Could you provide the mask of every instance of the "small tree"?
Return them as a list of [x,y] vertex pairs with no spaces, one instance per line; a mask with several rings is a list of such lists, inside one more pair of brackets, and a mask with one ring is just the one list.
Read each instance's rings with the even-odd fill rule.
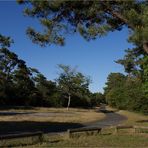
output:
[[59,66],[58,64],[59,69],[63,71],[61,73],[60,71],[59,78],[58,77],[57,81],[59,88],[64,94],[68,96],[67,110],[68,110],[71,102],[71,96],[74,95],[78,94],[81,89],[85,87],[86,88],[88,88],[89,82],[90,82],[88,78],[83,75],[82,73],[78,72],[77,72],[75,68],[71,68],[70,66],[60,64]]

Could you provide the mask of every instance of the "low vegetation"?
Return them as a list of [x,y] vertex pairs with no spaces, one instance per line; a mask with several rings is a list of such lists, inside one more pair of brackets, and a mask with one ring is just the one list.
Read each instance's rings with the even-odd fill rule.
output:
[[148,135],[144,134],[138,134],[134,135],[126,134],[119,134],[115,135],[104,135],[86,136],[81,136],[77,138],[67,139],[62,138],[58,136],[53,138],[53,139],[47,141],[41,144],[39,144],[32,146],[26,146],[23,148],[27,148],[44,147],[58,147],[62,148],[67,147],[146,147],[148,144],[148,140],[147,142]]
[[124,116],[127,117],[127,120],[126,120],[120,124],[123,125],[133,125],[144,126],[148,126],[148,115],[144,115],[144,114],[138,112],[134,112],[123,110],[118,110],[115,108],[113,108],[109,106],[105,107],[109,110],[114,111],[119,114]]
[[148,141],[147,140],[148,136],[134,135],[133,136],[129,135],[98,135],[99,136],[85,137],[81,137],[77,139],[71,139],[66,141],[62,141],[56,144],[51,144],[49,143],[44,146],[60,146],[58,147],[64,146],[62,147],[66,146],[71,147],[75,146],[80,147],[93,147],[97,146],[102,147],[120,147],[118,146],[127,147],[139,147],[143,147],[148,145]]
[[127,117],[127,120],[122,124],[127,125],[135,125],[144,126],[148,126],[148,116],[146,115],[145,115],[138,113],[131,112],[122,110],[118,112],[118,113]]

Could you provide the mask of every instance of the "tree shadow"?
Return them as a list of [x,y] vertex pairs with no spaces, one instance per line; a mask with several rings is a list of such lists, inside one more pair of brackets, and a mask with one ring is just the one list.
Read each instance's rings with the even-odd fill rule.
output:
[[0,110],[10,110],[14,109],[19,110],[31,110],[36,108],[32,106],[10,106],[2,105],[4,106],[0,106]]
[[77,123],[70,123],[66,122],[62,123],[56,122],[44,122],[28,121],[0,121],[0,135],[21,133],[26,132],[33,132],[42,131],[44,133],[50,133],[59,132],[63,132],[69,129],[76,128],[84,127],[82,126],[84,125]]
[[114,113],[114,111],[108,110],[100,110],[100,112],[105,113]]
[[97,112],[106,113],[106,114],[109,113],[115,113],[115,111],[103,109],[99,109],[95,111]]
[[8,116],[21,115],[29,114],[33,114],[35,112],[0,112],[0,116]]
[[111,110],[107,110],[106,107],[106,106],[107,105],[103,104],[99,107],[100,108],[95,111],[98,112],[99,112],[107,114],[108,113],[114,113],[118,111],[119,110],[113,110],[115,111]]

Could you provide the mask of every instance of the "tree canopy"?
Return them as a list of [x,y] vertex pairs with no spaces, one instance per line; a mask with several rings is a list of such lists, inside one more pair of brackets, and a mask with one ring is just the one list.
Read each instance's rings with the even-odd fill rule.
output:
[[[6,37],[0,34],[0,103],[3,105],[23,105],[46,106],[70,106],[70,101],[72,106],[91,107],[105,102],[104,97],[109,105],[116,107],[120,109],[124,109],[136,111],[140,111],[144,113],[148,113],[148,36],[148,16],[147,18],[148,10],[148,1],[144,0],[132,0],[126,1],[120,0],[110,1],[108,0],[104,1],[102,0],[98,1],[94,0],[90,1],[82,0],[78,1],[66,0],[57,1],[55,0],[51,1],[45,0],[18,0],[18,4],[24,4],[24,14],[30,17],[37,19],[41,25],[43,30],[37,30],[31,26],[27,29],[27,33],[32,41],[42,46],[45,46],[53,44],[64,45],[66,36],[68,34],[78,33],[87,40],[95,39],[102,36],[107,35],[108,32],[119,31],[126,27],[127,27],[129,31],[128,42],[134,44],[133,49],[126,49],[124,57],[115,62],[124,66],[125,74],[117,73],[113,73],[109,74],[104,90],[104,94],[98,93],[91,93],[88,88],[90,81],[86,76],[67,65],[60,64],[58,68],[62,70],[59,75],[56,82],[49,80],[41,73],[36,69],[27,66],[26,62],[18,57],[15,53],[11,52],[10,48],[13,41],[10,37]],[[68,103],[62,98],[68,97]]]
[[70,1],[65,0],[57,1],[51,1],[45,0],[41,1],[27,0],[29,1],[22,0],[18,0],[19,4],[25,4],[24,13],[30,17],[37,18],[43,27],[43,31],[38,31],[31,27],[27,28],[27,33],[30,37],[32,41],[39,44],[43,46],[53,44],[57,44],[64,45],[65,39],[67,33],[73,33],[78,32],[87,40],[94,39],[99,36],[106,35],[109,31],[121,30],[125,26],[129,28],[129,34],[128,41],[131,42],[137,46],[140,47],[140,51],[143,52],[148,53],[148,22],[147,15],[148,11],[147,6],[148,8],[148,2],[145,0],[141,1],[135,0],[131,0],[125,1],[121,0],[115,1],[104,1],[102,0],[98,1],[94,0],[90,1],[82,0],[78,1],[74,1],[70,0]]
[[[13,53],[10,48],[12,41],[10,37],[6,37],[0,34],[0,91],[0,105],[12,106],[14,105],[29,106],[42,106],[51,107],[49,106],[58,107],[67,106],[67,98],[64,97],[69,95],[72,100],[72,106],[75,107],[81,106],[82,107],[88,107],[96,105],[96,103],[90,103],[94,101],[89,97],[94,95],[90,92],[88,87],[89,85],[89,80],[86,76],[81,73],[76,71],[76,69],[71,67],[71,66],[59,64],[59,69],[63,70],[59,74],[57,81],[46,80],[48,79],[35,68],[28,67],[25,61],[19,58],[17,54]],[[97,99],[98,99],[97,104],[100,104],[99,98],[102,96],[98,96]],[[70,101],[69,104],[70,106]]]

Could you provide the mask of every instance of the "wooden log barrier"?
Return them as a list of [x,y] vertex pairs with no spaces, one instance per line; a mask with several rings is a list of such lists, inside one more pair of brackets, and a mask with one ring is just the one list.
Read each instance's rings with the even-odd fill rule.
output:
[[115,133],[118,133],[118,130],[121,129],[133,129],[135,127],[133,126],[127,125],[129,126],[116,126],[115,129]]
[[91,132],[95,132],[100,133],[102,128],[98,127],[89,127],[85,128],[81,128],[73,129],[68,129],[67,131],[69,139],[70,138],[72,134],[77,133]]
[[139,132],[137,131],[140,130],[144,130],[148,132],[148,127],[144,126],[134,126],[135,133]]
[[43,141],[43,133],[39,131],[40,132],[36,132],[30,133],[31,132],[16,134],[0,135],[0,147],[6,147],[13,146],[11,147],[15,146],[24,145],[28,145],[38,143]]
[[30,137],[37,136],[42,137],[42,135],[43,133],[39,131],[40,132],[36,132],[30,133],[31,132],[17,134],[12,134],[4,135],[0,135],[0,140],[7,139],[19,138]]

